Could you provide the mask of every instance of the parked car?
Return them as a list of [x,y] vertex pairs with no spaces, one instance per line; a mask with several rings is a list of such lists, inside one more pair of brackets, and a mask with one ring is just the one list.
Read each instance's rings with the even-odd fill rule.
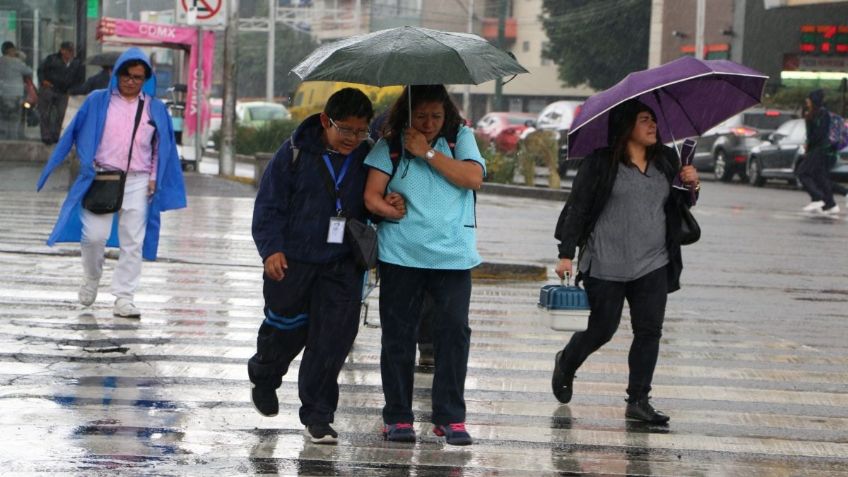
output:
[[566,162],[568,155],[567,135],[569,131],[574,118],[578,113],[582,105],[582,101],[565,100],[554,102],[546,106],[539,114],[532,127],[525,130],[521,138],[524,139],[531,133],[539,130],[548,132],[553,135],[558,144],[558,168],[560,177],[564,177],[569,167],[576,168],[579,164],[579,160],[573,160]]
[[252,102],[242,102],[236,104],[236,116],[239,125],[250,127],[259,127],[275,120],[286,120],[291,119],[291,114],[282,104],[262,101],[254,101]]
[[[794,119],[784,123],[757,146],[753,148],[747,161],[747,175],[749,183],[755,186],[763,186],[768,179],[781,179],[793,184],[797,184],[796,173],[798,165],[805,157],[806,127],[803,119]],[[848,147],[840,151],[837,161],[830,172],[832,180],[839,181],[848,181]]]
[[487,114],[476,123],[475,130],[475,135],[482,140],[486,141],[494,148],[501,152],[509,153],[515,151],[521,134],[535,118],[535,115],[528,113],[498,112],[492,112]]
[[769,109],[749,109],[732,117],[701,135],[697,143],[693,160],[693,165],[700,171],[713,172],[716,179],[727,182],[731,181],[735,175],[739,175],[742,180],[746,180],[746,165],[752,148],[759,145],[768,135],[789,119],[799,117],[794,112]]

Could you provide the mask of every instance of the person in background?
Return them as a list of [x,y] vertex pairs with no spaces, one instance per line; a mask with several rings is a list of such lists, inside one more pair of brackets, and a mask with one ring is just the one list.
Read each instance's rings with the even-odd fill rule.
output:
[[[416,441],[412,403],[416,342],[424,294],[430,294],[433,303],[432,325],[435,365],[432,388],[432,418],[434,434],[445,437],[449,445],[471,445],[472,439],[466,428],[464,389],[471,335],[468,318],[471,289],[471,269],[482,261],[476,247],[476,226],[475,191],[481,187],[485,173],[485,164],[471,129],[463,125],[457,109],[443,85],[406,87],[391,109],[382,137],[369,154],[365,164],[371,167],[365,193],[365,204],[372,213],[385,217],[378,225],[379,247],[379,270],[381,275],[380,314],[382,333],[380,365],[385,403],[382,414],[384,439],[397,442]],[[409,211],[405,216],[396,212],[384,198],[385,191],[402,194]],[[411,93],[411,128],[409,101]]]
[[97,89],[104,89],[108,87],[112,75],[113,65],[101,65],[101,71],[86,79],[84,83],[73,87],[68,90],[70,95],[86,95]]
[[798,167],[798,179],[812,200],[809,204],[803,207],[803,211],[816,213],[835,218],[841,210],[834,200],[829,174],[836,152],[829,139],[830,117],[829,113],[824,106],[824,90],[818,89],[811,92],[805,100],[804,116],[806,128],[806,156]]
[[81,61],[75,57],[74,44],[68,41],[61,43],[59,52],[47,56],[38,68],[38,77],[41,83],[39,93],[38,107],[41,120],[41,140],[48,145],[55,144],[59,139],[68,101],[68,94],[70,89],[84,82],[85,68]]
[[17,139],[21,138],[22,106],[25,93],[25,86],[27,81],[31,82],[32,70],[19,58],[17,49],[12,42],[7,41],[2,43],[0,61],[0,139]]
[[684,206],[691,206],[690,192],[672,187],[675,177],[697,189],[698,175],[692,165],[681,168],[677,153],[660,141],[654,111],[637,100],[629,100],[610,111],[608,128],[609,146],[594,151],[583,160],[556,226],[555,236],[560,242],[556,274],[561,278],[571,274],[576,250],[580,249],[577,282],[584,281],[590,307],[587,330],[573,334],[567,345],[556,354],[552,379],[553,394],[560,403],[569,403],[572,397],[575,372],[591,354],[612,339],[620,324],[624,301],[628,301],[634,338],[628,356],[629,372],[625,417],[660,425],[668,422],[669,416],[651,407],[649,396],[661,338],[667,295],[678,289],[682,265],[679,235],[680,221],[677,206],[682,200]]
[[[120,246],[120,255],[112,277],[111,291],[115,298],[113,313],[117,317],[140,318],[140,312],[134,302],[134,294],[140,282],[142,259],[155,260],[157,254],[161,211],[184,208],[186,204],[185,188],[170,117],[164,104],[155,97],[156,79],[148,57],[139,48],[130,48],[119,57],[108,89],[97,90],[88,96],[56,146],[38,181],[38,191],[42,188],[50,175],[67,157],[74,146],[80,162],[80,171],[63,204],[57,221],[47,243],[80,241],[83,270],[82,284],[78,293],[79,302],[86,307],[95,303],[104,263],[105,245]],[[81,202],[93,181],[97,170],[121,170],[127,173],[121,210],[117,213],[95,214],[81,207]],[[140,120],[133,140],[135,118],[140,112]],[[117,234],[111,233],[117,227]]]

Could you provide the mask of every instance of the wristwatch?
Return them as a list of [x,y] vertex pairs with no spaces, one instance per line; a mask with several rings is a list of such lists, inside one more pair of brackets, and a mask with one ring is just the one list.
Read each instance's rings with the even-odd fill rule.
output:
[[436,153],[435,149],[431,148],[426,152],[424,156],[428,161],[433,159],[435,157]]

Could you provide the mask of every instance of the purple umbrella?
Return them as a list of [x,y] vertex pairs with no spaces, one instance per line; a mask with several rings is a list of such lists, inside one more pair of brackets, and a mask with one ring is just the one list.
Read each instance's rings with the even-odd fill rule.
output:
[[616,85],[587,99],[574,120],[568,135],[569,157],[584,157],[597,148],[608,146],[608,122],[609,110],[630,99],[636,98],[653,109],[657,116],[659,133],[663,141],[698,136],[730,117],[760,102],[767,75],[729,60],[701,60],[691,57],[683,57],[658,67],[631,73]]

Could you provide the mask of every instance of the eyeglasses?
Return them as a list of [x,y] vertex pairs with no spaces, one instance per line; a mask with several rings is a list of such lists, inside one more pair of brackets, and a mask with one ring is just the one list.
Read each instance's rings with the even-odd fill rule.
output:
[[131,81],[137,83],[143,82],[146,78],[146,76],[144,75],[139,75],[121,74],[120,79],[124,81],[129,82]]
[[335,127],[338,132],[343,138],[350,139],[356,139],[363,140],[367,139],[370,135],[370,129],[360,130],[353,130],[355,129],[340,126],[331,118],[327,117],[333,127]]

